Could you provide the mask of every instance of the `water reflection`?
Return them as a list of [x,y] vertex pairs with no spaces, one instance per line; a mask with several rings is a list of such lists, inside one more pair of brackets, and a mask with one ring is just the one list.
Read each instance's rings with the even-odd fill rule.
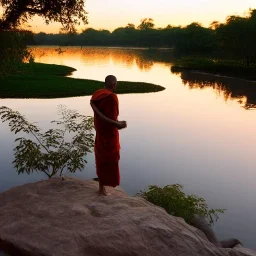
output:
[[72,61],[81,61],[83,64],[83,66],[102,65],[106,65],[112,63],[115,65],[122,65],[130,69],[136,64],[138,68],[142,71],[149,71],[152,67],[155,62],[170,62],[172,59],[172,54],[171,50],[165,49],[159,50],[137,49],[108,48],[86,47],[87,48],[73,47],[61,47],[63,48],[55,47],[34,47],[36,48],[31,48],[32,52],[35,57],[36,61],[40,62],[55,63],[59,63],[60,59]]
[[196,88],[197,89],[203,89],[209,87],[213,88],[217,95],[223,95],[225,101],[232,99],[238,99],[238,103],[242,105],[246,110],[256,109],[256,83],[252,81],[248,81],[239,79],[235,79],[227,77],[216,76],[197,72],[184,71],[176,74],[180,74],[181,80],[182,78],[182,83],[192,89]]

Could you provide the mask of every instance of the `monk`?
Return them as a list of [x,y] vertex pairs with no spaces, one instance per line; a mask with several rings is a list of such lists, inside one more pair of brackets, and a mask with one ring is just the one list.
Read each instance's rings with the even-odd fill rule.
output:
[[117,84],[117,80],[115,76],[110,75],[105,78],[105,88],[97,91],[92,96],[90,104],[94,111],[94,122],[96,133],[95,146],[95,150],[96,172],[98,177],[99,183],[99,193],[102,195],[109,195],[106,189],[106,186],[117,187],[120,183],[120,178],[119,163],[120,155],[119,130],[127,127],[126,121],[118,121],[119,109],[119,104],[117,96],[114,92],[116,89]]

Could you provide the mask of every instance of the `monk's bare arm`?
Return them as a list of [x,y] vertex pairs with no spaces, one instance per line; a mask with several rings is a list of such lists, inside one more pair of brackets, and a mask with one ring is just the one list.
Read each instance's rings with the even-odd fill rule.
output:
[[102,114],[92,101],[90,101],[91,106],[93,110],[99,117],[105,121],[115,125],[117,128],[121,129],[126,127],[127,126],[125,121],[115,121],[109,118]]
[[90,103],[93,110],[99,117],[105,121],[106,121],[115,125],[117,125],[117,121],[115,121],[109,118],[102,114],[92,101]]

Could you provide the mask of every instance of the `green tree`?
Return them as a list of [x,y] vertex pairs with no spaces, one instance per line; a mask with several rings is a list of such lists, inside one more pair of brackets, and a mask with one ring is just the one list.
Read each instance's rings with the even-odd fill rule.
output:
[[92,151],[94,143],[93,124],[93,119],[90,117],[84,116],[73,110],[70,110],[63,106],[60,106],[59,111],[60,120],[51,122],[57,127],[44,132],[33,123],[29,122],[26,118],[17,111],[14,111],[7,107],[0,107],[0,114],[2,122],[9,122],[10,130],[16,134],[21,133],[25,134],[25,137],[19,137],[14,141],[19,144],[14,149],[15,160],[13,162],[19,174],[25,172],[28,174],[35,172],[42,172],[50,178],[58,173],[61,175],[65,169],[73,174],[76,170],[82,171],[87,162],[83,157]]

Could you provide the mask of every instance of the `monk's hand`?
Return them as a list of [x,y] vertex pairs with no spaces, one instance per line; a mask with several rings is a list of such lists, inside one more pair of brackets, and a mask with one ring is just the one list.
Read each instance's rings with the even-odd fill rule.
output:
[[123,129],[127,127],[127,122],[125,121],[118,121],[116,125],[119,130]]

